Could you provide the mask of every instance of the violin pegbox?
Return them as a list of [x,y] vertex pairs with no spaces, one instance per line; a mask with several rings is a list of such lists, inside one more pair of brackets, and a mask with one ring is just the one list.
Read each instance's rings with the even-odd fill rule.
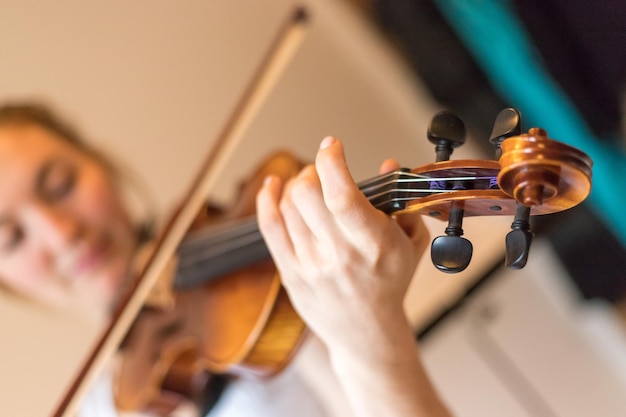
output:
[[436,237],[431,244],[431,259],[437,269],[447,273],[456,273],[465,270],[471,261],[473,250],[472,243],[463,237],[463,217],[480,216],[515,216],[506,239],[506,266],[516,269],[524,267],[527,262],[533,236],[530,226],[530,216],[560,212],[575,206],[586,198],[591,188],[591,159],[580,150],[548,138],[544,129],[532,128],[526,133],[522,133],[520,113],[510,108],[498,113],[489,139],[495,147],[496,160],[450,160],[453,150],[465,142],[465,128],[463,122],[454,114],[446,111],[436,114],[429,125],[427,132],[428,140],[435,145],[436,161],[413,169],[402,168],[359,183],[359,187],[374,206],[388,214],[403,215],[420,214],[448,222],[444,235]]
[[[533,235],[530,226],[530,215],[535,214],[545,214],[559,212],[575,206],[586,198],[591,188],[591,160],[586,154],[575,148],[548,138],[547,133],[541,128],[531,128],[527,134],[522,133],[520,113],[516,109],[509,108],[500,112],[495,120],[490,139],[495,148],[497,163],[485,161],[486,165],[499,164],[496,182],[480,189],[475,185],[471,191],[458,175],[452,175],[445,179],[446,191],[439,200],[444,202],[448,216],[448,225],[445,230],[445,234],[434,239],[431,246],[431,259],[437,269],[447,273],[462,272],[470,263],[473,249],[471,242],[461,237],[463,233],[462,224],[464,216],[507,214],[514,214],[511,230],[506,237],[506,266],[513,269],[523,268],[527,262]],[[427,135],[430,142],[435,144],[436,162],[427,169],[435,173],[440,167],[442,172],[483,172],[479,175],[489,175],[485,169],[476,170],[477,161],[448,161],[454,149],[465,142],[465,131],[462,120],[450,112],[441,112],[434,117],[429,125]],[[445,212],[440,204],[437,209],[427,213],[438,216]],[[425,199],[429,206],[433,207],[432,201]]]
[[[470,263],[473,251],[471,241],[461,237],[463,233],[462,225],[464,214],[464,201],[453,201],[445,234],[434,239],[431,246],[431,258],[434,265],[438,270],[448,273],[456,273],[465,270]],[[453,149],[465,142],[465,130],[464,125],[460,118],[452,113],[445,111],[437,114],[432,119],[427,132],[428,140],[435,145],[436,162],[448,161]],[[518,202],[511,231],[506,237],[506,265],[511,268],[522,268],[527,261],[533,234],[530,230],[530,210],[528,206]],[[505,139],[521,134],[521,115],[516,109],[508,108],[499,113],[494,123],[490,137],[490,142],[494,145],[496,161],[502,154],[502,143]]]

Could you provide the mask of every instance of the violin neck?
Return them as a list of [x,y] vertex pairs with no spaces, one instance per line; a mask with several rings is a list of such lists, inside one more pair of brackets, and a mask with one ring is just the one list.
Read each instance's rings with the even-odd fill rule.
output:
[[[184,239],[178,249],[179,261],[174,286],[177,291],[203,284],[240,268],[252,265],[258,262],[270,259],[270,255],[258,227],[255,216],[224,222],[216,226],[208,227],[192,233]],[[406,203],[399,196],[403,184],[401,178],[409,169],[402,169],[360,183],[359,187],[372,203],[376,207],[388,213],[403,209]]]
[[175,289],[182,290],[195,287],[225,275],[231,272],[271,258],[270,254],[260,232],[255,216],[247,218],[226,222],[214,227],[207,227],[186,237],[178,248],[179,261],[174,285]]
[[[409,189],[409,182],[404,181],[411,170],[405,168],[401,168],[389,173],[380,175],[371,179],[360,182],[358,186],[374,207],[388,214],[405,209],[408,200],[402,198],[402,194]],[[411,184],[411,188],[416,188],[415,184]]]
[[[176,289],[192,288],[222,276],[228,273],[270,258],[270,254],[259,230],[255,215],[247,218],[234,220],[200,230],[189,235],[183,241],[178,249],[179,262],[175,284]],[[437,173],[417,174],[406,168],[402,168],[359,183],[358,186],[374,207],[388,214],[404,210],[409,202],[425,197],[465,189],[490,189],[496,187],[496,171],[483,169],[458,171],[454,170],[442,171]]]

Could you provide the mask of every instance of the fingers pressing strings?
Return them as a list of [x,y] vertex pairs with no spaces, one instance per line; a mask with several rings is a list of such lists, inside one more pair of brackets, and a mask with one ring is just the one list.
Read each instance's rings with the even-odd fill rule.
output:
[[336,139],[332,137],[326,137],[322,142],[316,158],[316,166],[320,181],[325,203],[329,210],[334,216],[336,222],[346,235],[351,237],[355,242],[380,241],[384,234],[388,223],[390,219],[383,213],[375,209],[369,202],[366,197],[356,186],[346,163],[343,145]]
[[323,239],[326,232],[331,226],[329,217],[320,202],[319,194],[320,190],[319,181],[313,167],[308,166],[294,179],[288,183],[283,192],[282,199],[279,204],[279,210],[282,215],[285,228],[290,237],[295,256],[299,262],[305,264],[316,261],[318,254],[319,238]]
[[282,269],[293,263],[295,259],[295,251],[281,213],[279,206],[282,190],[282,184],[280,179],[276,176],[268,176],[264,181],[264,183],[257,195],[257,216],[260,230],[266,242],[273,259],[279,269]]
[[[377,260],[382,247],[394,242],[400,228],[390,217],[375,209],[356,185],[347,166],[341,142],[329,136],[322,141],[316,159],[316,165],[304,168],[299,175],[282,188],[279,178],[268,177],[257,198],[259,226],[278,267],[284,271],[297,270],[299,266],[309,266],[313,269],[338,256],[342,259],[353,258],[355,254],[364,259]],[[387,162],[390,168],[396,162]]]
[[291,184],[289,189],[285,197],[285,203],[293,205],[293,210],[296,210],[308,228],[307,233],[300,236],[296,236],[304,241],[313,239],[320,249],[325,248],[331,248],[337,242],[343,243],[345,238],[339,228],[333,215],[329,210],[323,197],[321,185],[317,170],[314,166],[307,166]]

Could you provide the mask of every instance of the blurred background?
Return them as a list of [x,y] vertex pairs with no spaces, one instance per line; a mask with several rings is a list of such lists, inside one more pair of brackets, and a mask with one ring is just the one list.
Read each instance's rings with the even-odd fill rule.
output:
[[[624,147],[624,82],[626,78],[626,5],[616,0],[590,3],[556,0],[496,1],[366,0],[182,1],[143,1],[88,4],[75,0],[63,0],[52,5],[34,1],[11,2],[0,0],[0,97],[4,100],[35,98],[53,104],[130,173],[138,177],[151,202],[140,201],[138,211],[157,211],[162,221],[180,199],[278,31],[296,7],[305,6],[310,16],[304,41],[240,139],[209,198],[227,206],[235,203],[237,186],[267,153],[285,148],[310,161],[321,138],[331,133],[345,141],[349,164],[356,180],[373,177],[382,158],[394,157],[410,169],[434,161],[434,147],[425,139],[429,120],[438,110],[453,110],[465,123],[468,139],[451,158],[494,159],[494,151],[489,141],[494,119],[502,108],[513,107],[521,111],[523,130],[540,125],[553,138],[582,149],[594,159],[593,191],[587,202],[566,212],[532,219],[535,236],[528,266],[519,272],[504,269],[504,239],[512,218],[466,219],[464,233],[476,248],[471,266],[458,276],[435,271],[427,254],[417,272],[405,304],[432,379],[456,416],[625,416],[626,348],[623,323],[626,286],[626,217],[621,213],[626,197],[621,181],[626,175]],[[22,416],[49,415],[101,328],[15,299],[1,297],[0,326],[3,331],[0,365],[0,410],[3,415]],[[296,364],[309,372],[311,383],[327,400],[331,415],[343,416],[336,392],[315,373],[315,366],[303,360]],[[427,218],[432,237],[442,235],[446,224]]]
[[[620,415],[625,411],[621,401],[600,406],[603,387],[587,382],[585,374],[569,373],[567,368],[586,366],[574,359],[579,343],[565,341],[567,332],[591,332],[583,337],[596,349],[607,349],[616,355],[599,354],[624,381],[622,329],[626,258],[623,218],[624,191],[620,184],[625,174],[624,144],[624,91],[626,76],[626,57],[622,51],[626,34],[626,5],[618,0],[589,3],[557,0],[539,1],[451,1],[394,0],[361,2],[362,6],[400,51],[437,102],[455,111],[476,129],[478,137],[489,138],[493,114],[506,105],[521,110],[526,127],[541,126],[554,138],[577,146],[592,155],[595,164],[592,196],[584,204],[559,215],[536,218],[535,227],[539,232],[541,255],[535,247],[532,255],[547,257],[522,273],[495,270],[488,289],[478,290],[447,324],[434,329],[432,340],[424,334],[427,356],[443,368],[451,366],[451,357],[466,356],[465,367],[476,359],[495,373],[498,387],[507,386],[521,408],[517,411],[494,404],[500,402],[484,387],[470,388],[464,371],[441,377],[442,383],[457,387],[467,404],[453,408],[461,415]],[[434,347],[445,340],[453,346],[463,345],[462,354],[438,351]],[[564,322],[552,322],[559,313],[538,312],[544,307],[558,308],[561,301]],[[524,291],[543,287],[546,305]],[[483,410],[469,411],[479,396],[484,399]],[[467,345],[477,357],[469,359]],[[559,281],[560,288],[544,288]],[[611,327],[616,331],[597,331]]]

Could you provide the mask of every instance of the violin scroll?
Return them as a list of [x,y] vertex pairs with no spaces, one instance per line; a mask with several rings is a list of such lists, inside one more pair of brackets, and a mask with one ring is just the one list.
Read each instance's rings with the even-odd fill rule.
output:
[[583,201],[589,193],[591,188],[591,171],[592,161],[587,155],[575,148],[548,138],[546,131],[539,128],[531,128],[527,134],[511,137],[501,143],[503,151],[499,161],[501,168],[498,178],[498,183],[501,189],[517,201],[529,207],[547,205],[554,207],[558,212],[572,207]]
[[591,171],[592,161],[586,154],[568,145],[549,139],[545,130],[538,128],[531,128],[528,133],[508,138],[501,143],[502,155],[499,160],[501,168],[498,178],[498,183],[501,189],[516,200],[518,207],[511,231],[506,237],[506,265],[513,269],[522,268],[526,263],[532,237],[529,221],[531,207],[551,206],[560,211],[573,207],[583,201],[591,190]]

